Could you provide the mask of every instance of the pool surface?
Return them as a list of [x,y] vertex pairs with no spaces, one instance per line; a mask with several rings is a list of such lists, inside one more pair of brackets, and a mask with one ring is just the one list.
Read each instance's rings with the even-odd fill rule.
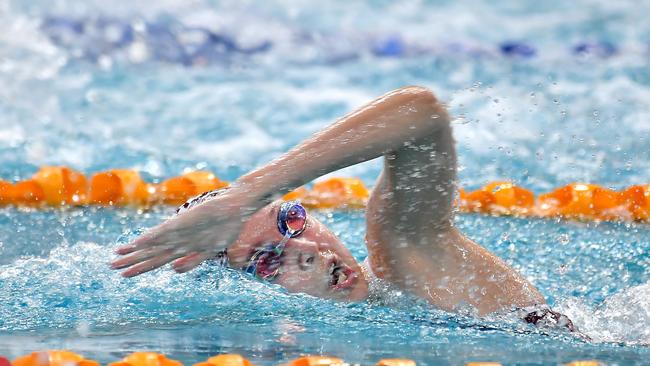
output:
[[[646,20],[649,4],[626,2],[564,1],[475,3],[471,1],[390,1],[338,2],[315,6],[309,1],[159,1],[154,4],[128,1],[0,1],[0,179],[27,179],[42,165],[66,165],[88,174],[116,167],[138,169],[148,181],[159,181],[192,169],[207,169],[230,182],[250,169],[271,160],[342,114],[391,89],[412,84],[427,86],[450,106],[459,153],[461,186],[476,188],[489,181],[510,179],[539,193],[574,181],[592,182],[616,189],[650,181],[650,24]],[[0,207],[0,353],[11,358],[37,350],[66,348],[105,364],[134,351],[151,350],[190,364],[222,352],[240,353],[259,365],[274,365],[305,354],[327,354],[365,365],[387,357],[410,357],[421,365],[454,364],[480,360],[516,364],[553,365],[579,359],[597,359],[610,364],[650,364],[650,224],[591,223],[462,214],[456,224],[473,239],[494,252],[536,284],[554,308],[568,315],[594,342],[585,342],[560,331],[542,331],[515,321],[444,313],[398,293],[387,302],[338,303],[286,292],[275,286],[257,282],[235,271],[205,265],[183,276],[166,269],[125,280],[107,266],[114,248],[174,213],[170,206],[147,211],[125,208],[89,208],[33,210]],[[365,257],[363,211],[321,211],[312,213],[328,224],[360,260]],[[370,187],[381,167],[377,160],[336,172],[336,176],[358,176]]]

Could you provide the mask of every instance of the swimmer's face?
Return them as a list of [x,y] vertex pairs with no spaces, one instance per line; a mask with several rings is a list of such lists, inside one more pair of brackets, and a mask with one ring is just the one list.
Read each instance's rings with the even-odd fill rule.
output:
[[[291,292],[300,292],[320,297],[340,300],[357,301],[365,299],[368,293],[367,281],[358,264],[344,244],[319,221],[307,213],[307,225],[303,233],[287,242],[281,257],[281,264],[278,275],[272,282],[283,286]],[[244,226],[237,240],[227,249],[231,266],[240,269],[246,266],[253,255],[267,243],[279,243],[282,237],[277,227],[277,217],[281,202],[277,201],[254,213]]]

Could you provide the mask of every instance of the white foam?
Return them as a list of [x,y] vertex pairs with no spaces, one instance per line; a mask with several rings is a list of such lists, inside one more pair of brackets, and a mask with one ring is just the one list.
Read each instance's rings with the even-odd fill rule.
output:
[[626,289],[606,299],[601,305],[594,308],[585,304],[578,299],[574,298],[568,299],[561,302],[558,309],[567,315],[581,331],[591,337],[595,342],[624,343],[632,345],[650,345],[650,287],[650,283],[640,285]]

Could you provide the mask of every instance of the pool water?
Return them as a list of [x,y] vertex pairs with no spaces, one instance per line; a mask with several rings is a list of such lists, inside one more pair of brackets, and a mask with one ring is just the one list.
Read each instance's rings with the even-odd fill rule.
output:
[[[340,2],[315,6],[311,2],[193,1],[160,1],[153,4],[125,1],[41,1],[25,2],[0,0],[0,165],[0,177],[9,180],[27,179],[41,165],[68,165],[87,174],[115,167],[137,169],[152,182],[193,169],[209,169],[228,181],[272,159],[344,113],[393,88],[410,84],[427,86],[450,105],[459,154],[461,186],[472,189],[492,180],[508,178],[539,193],[575,181],[593,182],[617,189],[650,181],[650,23],[645,21],[648,4],[578,1],[476,3],[469,1]],[[494,252],[538,286],[554,308],[567,314],[594,342],[586,342],[559,331],[542,331],[515,321],[444,313],[400,293],[385,302],[338,303],[286,292],[274,286],[253,281],[238,272],[205,265],[183,276],[164,269],[132,279],[123,279],[107,267],[115,247],[174,213],[171,207],[147,211],[125,208],[90,208],[31,210],[0,207],[0,354],[15,357],[35,350],[66,348],[103,362],[114,361],[132,351],[153,350],[190,364],[222,352],[239,352],[260,365],[273,365],[304,354],[331,354],[352,362],[371,364],[384,357],[409,357],[423,365],[456,364],[477,360],[517,364],[555,364],[592,357],[611,364],[647,364],[650,357],[650,226],[641,224],[591,223],[459,215],[455,222],[470,237]],[[365,257],[363,211],[313,212],[330,226],[360,260]],[[378,160],[346,169],[335,175],[358,176],[371,186],[381,166]]]

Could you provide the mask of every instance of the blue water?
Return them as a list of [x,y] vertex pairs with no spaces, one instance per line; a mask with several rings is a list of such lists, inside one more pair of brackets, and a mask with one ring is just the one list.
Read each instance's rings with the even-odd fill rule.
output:
[[[404,84],[430,86],[452,111],[460,163],[460,184],[473,189],[491,180],[510,178],[538,193],[574,181],[594,182],[615,188],[650,182],[650,23],[645,21],[648,4],[549,1],[485,4],[463,1],[344,2],[315,6],[310,2],[161,1],[145,5],[124,1],[25,2],[0,0],[0,167],[0,178],[11,180],[28,178],[40,165],[67,165],[88,173],[116,167],[139,169],[149,181],[158,181],[190,169],[209,169],[228,181],[273,158],[339,116],[374,97]],[[114,248],[138,229],[152,226],[172,214],[172,207],[143,212],[133,209],[96,208],[37,211],[2,208],[0,218],[0,353],[12,357],[39,349],[68,348],[106,363],[135,350],[155,350],[190,364],[221,352],[238,352],[265,366],[306,354],[329,354],[370,365],[382,357],[409,356],[423,365],[458,364],[473,360],[490,360],[510,364],[555,364],[588,357],[616,364],[647,364],[650,357],[650,225],[601,224],[460,215],[456,222],[470,237],[496,253],[537,285],[552,305],[567,314],[594,342],[586,343],[560,332],[542,332],[516,322],[443,313],[398,294],[386,303],[341,304],[285,292],[281,289],[249,280],[236,272],[205,266],[183,276],[165,269],[126,281],[107,268]],[[359,259],[365,258],[363,212],[314,213],[330,225]],[[359,176],[370,185],[381,167],[379,160],[343,170],[335,175]]]

